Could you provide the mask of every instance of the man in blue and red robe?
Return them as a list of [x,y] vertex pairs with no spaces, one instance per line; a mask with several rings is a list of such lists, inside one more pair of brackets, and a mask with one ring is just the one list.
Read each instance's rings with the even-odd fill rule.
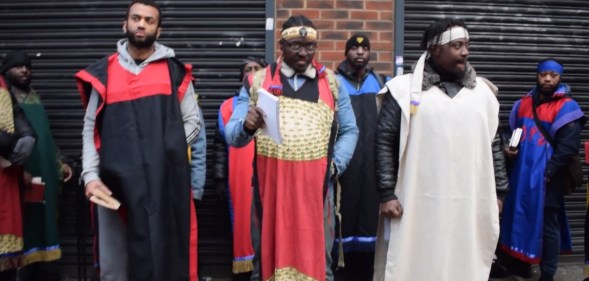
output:
[[[569,86],[561,82],[564,66],[554,59],[544,59],[537,64],[537,86],[521,99],[514,104],[510,117],[511,131],[521,127],[523,131],[518,150],[509,152],[514,159],[510,177],[510,191],[505,199],[501,229],[500,245],[505,252],[516,259],[511,271],[523,277],[530,277],[529,264],[540,264],[541,276],[539,280],[546,281],[552,280],[557,268],[557,261],[560,251],[571,251],[570,235],[564,207],[564,176],[567,171],[567,166],[573,157],[579,153],[581,131],[585,121],[584,115],[576,101],[572,99]],[[544,136],[543,129],[549,136]],[[538,122],[534,121],[536,113]],[[543,126],[541,130],[536,124]]]

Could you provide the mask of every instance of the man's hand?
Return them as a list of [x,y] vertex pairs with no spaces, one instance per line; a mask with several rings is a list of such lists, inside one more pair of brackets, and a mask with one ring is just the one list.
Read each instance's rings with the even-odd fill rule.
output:
[[99,180],[93,180],[86,184],[85,189],[85,195],[87,199],[90,199],[94,194],[95,190],[99,189],[104,193],[109,194],[107,195],[112,195],[112,192]]
[[23,177],[24,183],[26,188],[29,189],[31,185],[33,177],[31,176],[33,175],[26,171],[23,171]]
[[503,203],[503,201],[499,199],[497,199],[497,203],[499,212],[500,215],[502,213]]
[[35,138],[31,136],[25,136],[18,139],[9,158],[10,161],[18,165],[22,165],[28,158],[32,152],[35,144]]
[[380,204],[380,212],[384,215],[389,218],[401,218],[403,213],[403,209],[401,204],[398,199],[394,199]]
[[244,130],[249,133],[252,134],[258,129],[264,127],[265,125],[263,117],[265,115],[261,108],[257,107],[251,107],[248,112],[246,118],[244,122]]
[[511,159],[516,157],[518,153],[518,150],[519,149],[506,146],[504,149],[504,152],[505,156]]
[[63,182],[68,182],[71,178],[73,173],[71,168],[68,164],[64,163],[62,164],[63,174]]

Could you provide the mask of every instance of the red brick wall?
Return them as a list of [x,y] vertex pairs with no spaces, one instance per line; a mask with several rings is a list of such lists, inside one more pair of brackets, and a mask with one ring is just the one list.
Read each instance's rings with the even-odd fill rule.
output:
[[[351,1],[341,0],[276,0],[276,23],[275,27],[277,42],[280,37],[280,31],[285,20],[292,15],[304,15],[310,19],[318,29],[318,48],[315,58],[333,70],[345,58],[344,53],[346,40],[356,32],[363,32],[369,37],[371,45],[371,63],[377,71],[391,76],[393,69],[393,46],[394,0],[355,0]],[[279,45],[277,44],[276,57],[280,55]]]

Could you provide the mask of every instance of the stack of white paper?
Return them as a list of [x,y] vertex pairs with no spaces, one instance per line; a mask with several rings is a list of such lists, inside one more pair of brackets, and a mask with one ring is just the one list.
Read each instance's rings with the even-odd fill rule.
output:
[[513,148],[517,148],[518,146],[523,132],[521,128],[516,128],[513,132],[509,143],[509,147]]
[[280,132],[279,111],[279,98],[270,93],[264,89],[262,88],[257,90],[258,97],[257,106],[263,110],[264,114],[263,118],[266,126],[262,129],[262,133],[269,137],[278,144],[282,144],[282,140]]

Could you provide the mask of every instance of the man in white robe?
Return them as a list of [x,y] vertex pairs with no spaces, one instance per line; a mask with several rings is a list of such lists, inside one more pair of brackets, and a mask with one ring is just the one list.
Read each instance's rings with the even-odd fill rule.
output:
[[499,106],[496,96],[497,88],[485,78],[477,78],[474,70],[467,60],[469,53],[469,34],[463,22],[455,20],[442,20],[429,26],[422,39],[422,48],[427,49],[417,63],[412,74],[399,76],[388,82],[380,92],[380,113],[376,132],[375,153],[378,190],[381,198],[380,211],[381,215],[376,250],[374,281],[392,280],[405,281],[413,280],[420,281],[483,281],[488,279],[499,234],[499,214],[502,204],[501,199],[508,186],[499,136],[497,135]]

